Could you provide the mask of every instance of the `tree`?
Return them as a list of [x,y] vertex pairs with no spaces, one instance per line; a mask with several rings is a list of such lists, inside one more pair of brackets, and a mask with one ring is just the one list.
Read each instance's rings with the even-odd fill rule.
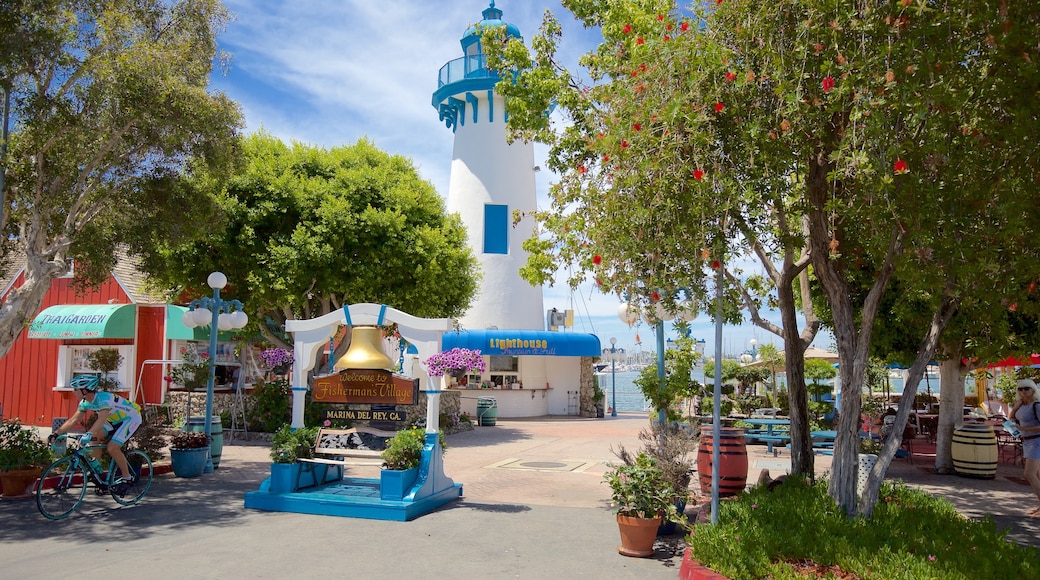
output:
[[230,17],[217,0],[158,2],[147,0],[19,0],[5,4],[0,21],[0,83],[10,90],[14,126],[0,168],[4,173],[1,231],[6,235],[1,252],[7,265],[16,256],[25,256],[24,283],[9,293],[0,309],[0,353],[2,357],[40,306],[53,278],[65,275],[74,259],[76,278],[84,283],[103,281],[115,264],[115,246],[122,244],[133,254],[141,254],[157,240],[176,238],[205,225],[214,207],[198,191],[186,186],[180,177],[204,168],[215,173],[230,157],[241,120],[237,105],[223,95],[206,91],[216,51],[215,35]]
[[771,396],[771,405],[776,406],[777,385],[776,380],[778,370],[784,368],[784,353],[778,350],[774,344],[766,344],[759,347],[758,358],[769,371],[772,385]]
[[[1032,276],[1033,268],[1009,269],[1009,248],[1021,249],[1035,265],[1033,234],[1038,215],[1035,143],[1028,136],[1040,129],[1032,97],[1038,89],[1036,45],[1040,17],[1023,6],[974,0],[832,3],[819,0],[794,0],[770,3],[736,0],[698,6],[693,19],[677,17],[667,2],[573,0],[564,4],[588,24],[600,25],[606,42],[584,60],[595,87],[583,87],[551,61],[559,27],[548,19],[529,63],[514,42],[505,48],[505,56],[518,67],[517,93],[531,96],[509,116],[541,137],[550,127],[537,119],[553,99],[571,113],[573,124],[554,141],[555,169],[565,174],[554,192],[554,216],[540,216],[551,237],[532,242],[531,249],[592,270],[604,288],[651,301],[674,284],[704,290],[703,266],[722,267],[738,243],[731,240],[734,226],[745,219],[751,226],[745,245],[765,235],[775,256],[803,247],[794,264],[808,260],[828,305],[840,360],[842,399],[829,493],[847,514],[871,514],[880,478],[898,443],[890,440],[861,500],[856,493],[860,395],[881,300],[897,278],[906,293],[928,295],[926,332],[921,335],[907,382],[914,386],[934,354],[939,337],[964,298],[995,279],[1012,280],[1015,289]],[[797,373],[804,345],[786,320],[793,312],[783,309],[788,371]],[[802,452],[805,442],[800,400],[792,403],[792,455]],[[791,284],[776,285],[783,307],[792,302]],[[902,406],[897,420],[905,422],[910,407]]]
[[[549,165],[563,177],[551,190],[552,208],[534,214],[544,235],[527,243],[531,258],[522,274],[533,283],[546,283],[563,263],[575,274],[568,281],[574,287],[590,272],[603,292],[617,294],[635,307],[653,312],[659,303],[673,311],[681,289],[705,302],[712,284],[712,269],[723,269],[724,320],[735,324],[743,320],[739,308],[746,308],[752,322],[784,339],[791,399],[792,473],[813,473],[802,355],[820,327],[809,294],[807,228],[788,175],[763,174],[754,166],[755,152],[740,146],[722,152],[716,146],[727,125],[713,126],[711,107],[724,106],[716,97],[722,64],[717,50],[700,51],[696,20],[673,18],[674,3],[659,0],[594,2],[589,0],[563,2],[587,27],[599,26],[606,41],[581,61],[593,83],[587,86],[554,61],[561,28],[551,14],[546,16],[540,35],[533,40],[533,58],[518,39],[503,46],[497,31],[487,31],[484,43],[492,67],[516,69],[496,89],[506,97],[513,135],[551,143]],[[749,253],[761,262],[767,277],[744,276],[729,266],[731,256]],[[557,132],[543,113],[554,105],[568,114],[567,126]],[[781,311],[782,323],[776,325],[759,314],[763,301]],[[798,305],[802,305],[805,327],[798,328]]]
[[[207,234],[207,238],[165,248],[145,261],[168,288],[196,288],[209,272],[219,269],[233,282],[235,297],[243,303],[255,321],[269,319],[278,328],[288,319],[317,317],[352,303],[367,302],[387,304],[418,316],[458,316],[465,310],[477,290],[477,263],[465,243],[466,233],[457,215],[445,215],[443,202],[430,183],[421,179],[410,160],[381,151],[367,141],[327,149],[296,143],[289,146],[262,131],[242,139],[245,163],[227,180],[220,175],[199,175],[197,184],[215,198],[223,211],[223,227]],[[259,327],[273,344],[285,344],[265,325]]]

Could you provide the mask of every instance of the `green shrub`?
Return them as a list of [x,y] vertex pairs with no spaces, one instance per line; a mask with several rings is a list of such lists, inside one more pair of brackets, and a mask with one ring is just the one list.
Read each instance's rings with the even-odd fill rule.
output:
[[275,433],[272,439],[272,444],[270,454],[272,461],[276,463],[293,463],[299,459],[309,459],[314,457],[313,452],[319,427],[304,428],[293,430],[288,424],[284,424]]
[[254,386],[253,395],[253,404],[248,413],[247,422],[251,431],[273,433],[291,422],[291,390],[287,381],[282,378],[270,381],[259,382]]
[[1040,551],[1008,542],[989,517],[977,522],[961,516],[948,501],[902,484],[883,483],[879,502],[871,519],[847,517],[826,494],[828,482],[821,478],[814,484],[792,477],[771,492],[761,486],[720,505],[718,524],[698,526],[689,540],[693,557],[713,570],[734,580],[769,578],[800,578],[790,563],[810,561],[820,566],[836,566],[857,577],[883,580],[929,578],[957,579],[998,578],[1040,578]]
[[[420,466],[423,448],[425,443],[426,432],[424,428],[412,427],[398,431],[396,435],[386,442],[386,447],[382,453],[383,469],[396,470],[404,470]],[[439,441],[443,454],[446,449],[443,430],[439,434]]]

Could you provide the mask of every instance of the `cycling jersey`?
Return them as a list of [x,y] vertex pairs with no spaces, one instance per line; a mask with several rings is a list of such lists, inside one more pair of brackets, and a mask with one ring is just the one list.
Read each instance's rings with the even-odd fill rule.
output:
[[110,424],[115,425],[129,418],[140,420],[140,413],[141,409],[139,405],[119,396],[109,392],[100,391],[95,394],[93,402],[89,402],[84,399],[79,402],[78,410],[83,412],[90,411],[100,412],[106,410],[111,411],[106,421]]

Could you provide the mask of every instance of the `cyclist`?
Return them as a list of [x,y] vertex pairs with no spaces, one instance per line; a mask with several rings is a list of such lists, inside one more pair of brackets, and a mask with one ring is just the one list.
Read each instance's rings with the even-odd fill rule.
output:
[[[81,445],[88,445],[96,434],[100,439],[111,434],[106,450],[119,467],[122,477],[116,480],[113,484],[126,486],[135,480],[121,448],[140,426],[142,419],[139,405],[110,392],[99,392],[99,378],[92,375],[81,375],[71,380],[70,385],[80,399],[77,412],[49,436],[50,443],[59,435],[68,431],[82,419],[88,411],[95,411],[98,416],[91,428],[80,439]],[[91,453],[96,458],[100,457],[100,448]]]

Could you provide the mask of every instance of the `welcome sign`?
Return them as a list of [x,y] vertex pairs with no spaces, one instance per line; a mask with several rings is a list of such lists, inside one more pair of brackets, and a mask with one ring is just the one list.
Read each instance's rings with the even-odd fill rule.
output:
[[315,378],[312,394],[312,401],[322,403],[347,403],[368,404],[413,405],[417,404],[419,380],[397,377],[388,371],[375,369],[347,369],[338,373]]

